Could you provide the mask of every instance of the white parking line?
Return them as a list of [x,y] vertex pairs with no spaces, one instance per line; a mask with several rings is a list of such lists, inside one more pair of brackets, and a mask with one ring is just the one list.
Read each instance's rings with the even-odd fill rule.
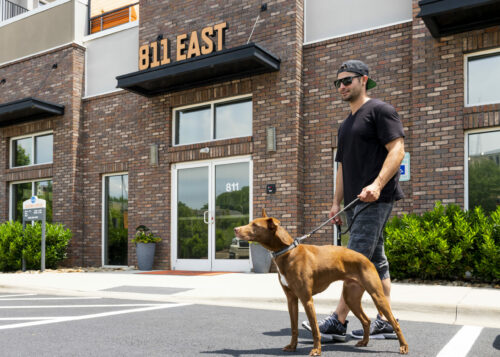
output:
[[4,306],[0,306],[0,309],[36,309],[57,308],[82,308],[105,307],[131,307],[152,306],[157,304],[96,304],[94,305],[22,305]]
[[[146,307],[116,311],[101,313],[77,316],[70,316],[56,317],[52,319],[47,320],[47,319],[37,321],[0,326],[0,330],[12,329],[26,327],[37,326],[41,325],[72,321],[76,321],[110,316],[132,313],[179,307],[188,305],[190,304],[161,304],[151,305],[151,304]],[[145,304],[124,304],[122,305],[102,305],[105,306],[145,306]],[[76,307],[74,306],[63,306],[66,307]],[[87,305],[87,307],[95,306],[96,305],[90,306]],[[51,308],[54,306],[47,306]]]
[[41,298],[36,297],[32,298],[1,298],[0,301],[30,301],[49,300],[88,300],[103,299],[100,297],[57,297]]
[[436,357],[465,357],[482,331],[483,327],[477,326],[463,326],[448,343],[438,354]]
[[0,295],[0,298],[10,298],[14,297],[29,296],[36,296],[36,294],[18,294],[12,295],[13,294],[9,295]]
[[24,321],[43,320],[47,320],[56,319],[59,317],[43,317],[39,316],[41,317],[14,317],[4,318],[0,318],[0,321]]

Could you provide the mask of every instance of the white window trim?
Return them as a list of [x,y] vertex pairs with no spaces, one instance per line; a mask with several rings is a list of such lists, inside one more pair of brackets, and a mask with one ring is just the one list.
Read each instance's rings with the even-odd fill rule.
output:
[[[172,146],[175,147],[198,144],[203,143],[209,143],[219,141],[243,137],[247,136],[238,136],[229,138],[219,139],[212,139],[214,136],[214,121],[215,105],[222,103],[228,103],[232,102],[246,99],[250,99],[252,103],[252,112],[253,110],[253,103],[251,94],[246,94],[244,95],[236,96],[217,100],[179,107],[173,108],[172,113]],[[185,143],[186,144],[175,144],[176,126],[176,112],[181,110],[192,109],[205,106],[210,106],[210,135],[211,139],[205,141]],[[252,131],[253,129],[253,112],[252,114]]]
[[32,180],[26,180],[10,182],[9,185],[9,203],[8,201],[9,207],[9,221],[13,221],[13,186],[16,185],[26,183],[31,183],[32,185],[31,191],[33,196],[34,190],[34,186],[36,182],[46,181],[50,181],[54,182],[52,177],[48,177],[46,178],[39,178]]
[[500,127],[492,127],[494,128],[489,128],[477,129],[469,130],[465,132],[465,136],[464,145],[465,145],[464,150],[465,155],[464,156],[464,209],[469,211],[469,187],[468,166],[469,150],[468,152],[469,144],[469,135],[472,134],[485,133],[487,132],[500,131]]
[[102,174],[102,179],[101,212],[102,212],[101,217],[101,263],[102,267],[107,268],[113,268],[128,267],[125,265],[105,265],[105,230],[106,229],[105,225],[106,219],[105,220],[106,213],[105,206],[106,192],[105,187],[106,177],[119,176],[125,175],[129,176],[128,172],[116,172],[118,173]]
[[34,138],[40,136],[44,136],[50,134],[54,135],[52,130],[49,131],[47,131],[36,133],[20,136],[10,138],[9,147],[9,167],[10,169],[14,169],[30,167],[43,165],[52,164],[53,162],[53,156],[51,162],[42,163],[38,164],[33,163],[28,165],[20,166],[13,166],[13,141],[28,138],[32,138],[32,153],[31,151],[33,162],[35,159],[35,142]]
[[491,49],[477,52],[469,53],[464,56],[464,107],[472,107],[481,106],[500,103],[500,98],[498,101],[492,102],[479,103],[471,104],[468,103],[468,75],[469,77],[468,68],[468,63],[470,58],[484,56],[492,55],[496,54],[500,57],[500,48],[494,48],[496,49]]

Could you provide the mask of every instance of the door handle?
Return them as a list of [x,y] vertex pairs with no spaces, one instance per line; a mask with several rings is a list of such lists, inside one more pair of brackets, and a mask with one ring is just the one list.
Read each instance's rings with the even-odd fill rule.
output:
[[205,224],[209,224],[208,217],[209,211],[204,211],[204,218],[203,216],[204,222]]

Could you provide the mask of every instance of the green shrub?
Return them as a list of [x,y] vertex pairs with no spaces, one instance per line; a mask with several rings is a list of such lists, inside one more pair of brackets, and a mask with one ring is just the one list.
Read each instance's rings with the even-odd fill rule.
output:
[[480,207],[464,212],[458,205],[450,205],[446,207],[437,201],[434,209],[421,215],[411,214],[393,218],[386,226],[385,232],[386,238],[386,251],[391,267],[391,275],[396,278],[443,279],[448,280],[465,278],[467,272],[471,273],[474,280],[485,282],[500,282],[500,206],[488,218]]
[[[41,224],[37,223],[33,225],[28,224],[23,235],[22,224],[19,222],[10,222],[0,225],[0,271],[13,271],[22,269],[22,253],[24,252],[26,263],[26,268],[30,270],[40,269],[41,263]],[[72,235],[71,231],[65,228],[60,224],[52,224],[46,223],[46,268],[55,269],[62,260],[66,258],[67,247]]]

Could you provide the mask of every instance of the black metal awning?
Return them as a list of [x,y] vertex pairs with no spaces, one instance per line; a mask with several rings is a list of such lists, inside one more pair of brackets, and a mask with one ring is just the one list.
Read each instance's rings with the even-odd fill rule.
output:
[[2,104],[0,104],[0,127],[32,120],[36,120],[52,116],[60,115],[64,114],[64,105],[60,105],[30,97]]
[[141,71],[134,72],[116,77],[118,82],[117,87],[122,88],[146,96],[152,96],[162,93],[192,88],[208,84],[280,70],[280,59],[255,43],[249,44],[224,50],[210,54]]
[[437,38],[467,31],[484,28],[500,24],[500,1],[496,0],[419,0],[420,11],[417,17],[421,17],[434,38]]

